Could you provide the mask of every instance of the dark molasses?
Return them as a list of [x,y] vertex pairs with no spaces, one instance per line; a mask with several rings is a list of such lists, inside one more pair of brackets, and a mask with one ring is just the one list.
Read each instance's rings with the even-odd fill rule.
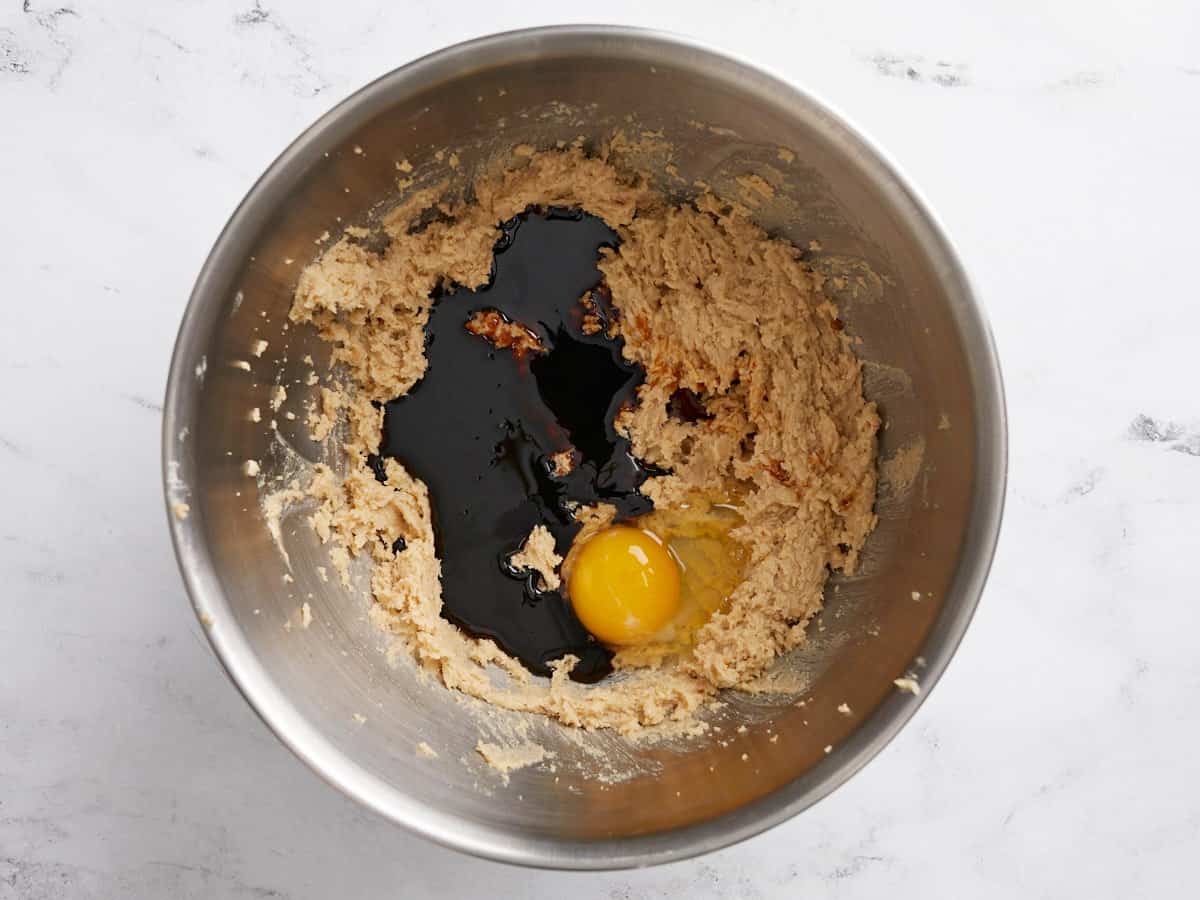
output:
[[[593,682],[611,671],[611,654],[585,630],[560,592],[541,590],[537,574],[514,570],[508,561],[536,525],[545,525],[564,557],[580,527],[572,514],[578,506],[604,502],[616,506],[619,520],[647,513],[653,506],[637,489],[653,470],[633,457],[628,440],[616,433],[613,420],[645,378],[643,369],[621,357],[622,339],[608,334],[614,312],[596,265],[601,247],[617,247],[618,236],[600,219],[575,209],[529,209],[503,225],[489,285],[474,291],[450,286],[436,295],[425,330],[428,367],[423,379],[406,395],[386,404],[381,455],[392,456],[429,487],[438,555],[442,562],[443,615],[471,634],[491,638],[536,674],[550,674],[548,663],[569,653],[581,658],[571,677]],[[404,553],[403,540],[392,548]]]

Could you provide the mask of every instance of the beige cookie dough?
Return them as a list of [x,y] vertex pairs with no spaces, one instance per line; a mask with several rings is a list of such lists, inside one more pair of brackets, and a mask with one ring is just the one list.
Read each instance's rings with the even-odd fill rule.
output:
[[476,751],[490,767],[501,773],[504,782],[508,783],[510,772],[531,766],[553,757],[553,753],[546,751],[544,747],[534,743],[524,743],[513,746],[501,746],[494,743],[479,741],[476,746]]
[[[319,503],[311,521],[347,585],[350,558],[371,558],[372,620],[394,637],[395,652],[408,654],[447,686],[508,709],[546,714],[568,725],[632,732],[665,722],[687,720],[721,689],[751,683],[780,655],[804,642],[806,625],[820,607],[829,571],[851,572],[875,520],[877,411],[863,396],[861,366],[821,275],[805,264],[798,249],[758,228],[746,208],[703,193],[691,204],[673,207],[638,174],[620,171],[604,157],[571,150],[518,154],[517,167],[477,180],[468,203],[444,199],[444,188],[420,192],[385,219],[388,248],[380,255],[351,234],[335,243],[300,277],[290,318],[315,326],[345,377],[334,401],[322,393],[321,412],[341,415],[346,429],[319,428],[318,435],[336,435],[348,459],[344,476],[320,465],[307,490]],[[599,265],[613,296],[626,356],[647,370],[636,406],[618,419],[637,456],[674,473],[649,479],[642,490],[663,510],[715,485],[736,485],[743,522],[731,535],[749,551],[745,577],[721,612],[699,631],[691,652],[647,667],[632,665],[594,686],[569,680],[573,657],[561,659],[552,678],[536,678],[490,641],[470,638],[441,616],[440,572],[426,486],[393,460],[385,461],[386,484],[378,481],[366,462],[381,438],[382,411],[373,405],[405,394],[426,370],[423,331],[435,286],[449,282],[476,289],[488,280],[499,224],[533,204],[577,206],[601,217],[621,236],[620,250],[603,250]],[[553,548],[535,530],[513,562],[539,572],[549,587],[562,573]],[[668,399],[681,388],[699,395],[712,418],[687,423],[668,416]],[[603,506],[578,510],[582,541],[612,518]],[[442,214],[420,228],[419,215],[437,201]],[[408,548],[400,555],[388,549],[401,536]],[[512,331],[510,344],[520,349],[525,336]]]
[[555,543],[552,533],[543,525],[537,525],[531,531],[519,552],[509,557],[509,562],[515,569],[536,572],[539,576],[539,589],[552,591],[558,590],[562,583],[558,571],[563,559],[555,552]]

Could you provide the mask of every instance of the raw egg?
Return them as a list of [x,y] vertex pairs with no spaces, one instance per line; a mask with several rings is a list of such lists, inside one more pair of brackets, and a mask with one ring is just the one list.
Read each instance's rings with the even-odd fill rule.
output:
[[568,596],[581,622],[597,639],[617,649],[617,662],[632,665],[655,665],[666,658],[690,652],[698,632],[715,613],[726,608],[731,595],[743,579],[749,559],[748,549],[731,535],[744,521],[737,508],[741,493],[729,489],[717,495],[693,495],[677,506],[654,511],[628,523],[607,528],[573,549],[568,572]]
[[582,546],[572,568],[568,588],[571,603],[577,616],[586,629],[602,642],[615,645],[637,644],[651,638],[674,618],[680,606],[680,567],[659,538],[646,531],[627,526],[613,526],[595,535]]
[[655,510],[639,519],[639,526],[661,537],[669,552],[679,565],[681,576],[681,600],[679,610],[669,625],[638,649],[648,660],[664,654],[687,652],[696,641],[697,633],[716,613],[727,608],[730,597],[743,580],[749,560],[749,549],[731,535],[745,522],[738,510],[738,496],[727,490],[718,496],[693,495],[679,506]]

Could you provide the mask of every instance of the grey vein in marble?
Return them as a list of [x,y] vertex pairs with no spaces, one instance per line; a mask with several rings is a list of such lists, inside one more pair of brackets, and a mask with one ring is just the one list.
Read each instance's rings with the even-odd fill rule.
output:
[[233,20],[235,27],[242,31],[264,28],[274,33],[292,51],[301,73],[289,75],[287,80],[293,91],[299,95],[317,95],[330,86],[330,82],[318,70],[308,41],[288,26],[278,13],[263,6],[260,0],[255,0],[253,7],[235,16]]
[[[74,47],[67,35],[64,20],[77,19],[81,16],[76,10],[65,6],[43,9],[34,6],[32,0],[23,0],[21,9],[26,18],[56,49],[53,67],[48,79],[48,86],[52,89],[57,87],[64,71],[74,55]],[[32,68],[28,64],[21,72],[28,73]]]
[[1189,430],[1179,423],[1165,420],[1157,420],[1144,414],[1138,414],[1130,424],[1128,434],[1133,440],[1169,444],[1171,450],[1194,456],[1200,456],[1200,430]]
[[870,57],[870,62],[879,74],[892,78],[900,78],[917,83],[926,82],[943,87],[962,87],[969,84],[968,67],[963,63],[954,63],[943,60],[929,62],[919,55],[901,55],[882,53],[877,53]]

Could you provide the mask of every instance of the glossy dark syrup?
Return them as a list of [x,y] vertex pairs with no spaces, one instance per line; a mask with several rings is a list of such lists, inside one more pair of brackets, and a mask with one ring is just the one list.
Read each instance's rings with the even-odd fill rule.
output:
[[[631,405],[645,372],[621,357],[622,339],[584,332],[582,296],[589,295],[602,325],[614,315],[596,265],[600,247],[616,247],[618,237],[602,220],[582,212],[552,208],[529,211],[504,224],[490,284],[476,291],[450,287],[435,299],[426,329],[427,372],[407,395],[386,404],[381,454],[395,458],[429,487],[438,554],[442,562],[443,614],[471,634],[490,637],[535,673],[549,674],[548,662],[569,653],[581,658],[571,677],[594,682],[610,671],[611,654],[587,633],[560,592],[538,591],[536,575],[514,571],[508,563],[534,526],[542,523],[554,536],[558,554],[565,555],[578,529],[571,510],[601,501],[615,505],[619,520],[643,514],[653,507],[637,490],[652,470],[633,458],[628,441],[614,432],[613,419],[624,405]],[[498,347],[464,327],[477,312],[493,309],[536,334],[545,353],[521,353]],[[573,450],[574,468],[564,476],[556,475],[552,455]]]

